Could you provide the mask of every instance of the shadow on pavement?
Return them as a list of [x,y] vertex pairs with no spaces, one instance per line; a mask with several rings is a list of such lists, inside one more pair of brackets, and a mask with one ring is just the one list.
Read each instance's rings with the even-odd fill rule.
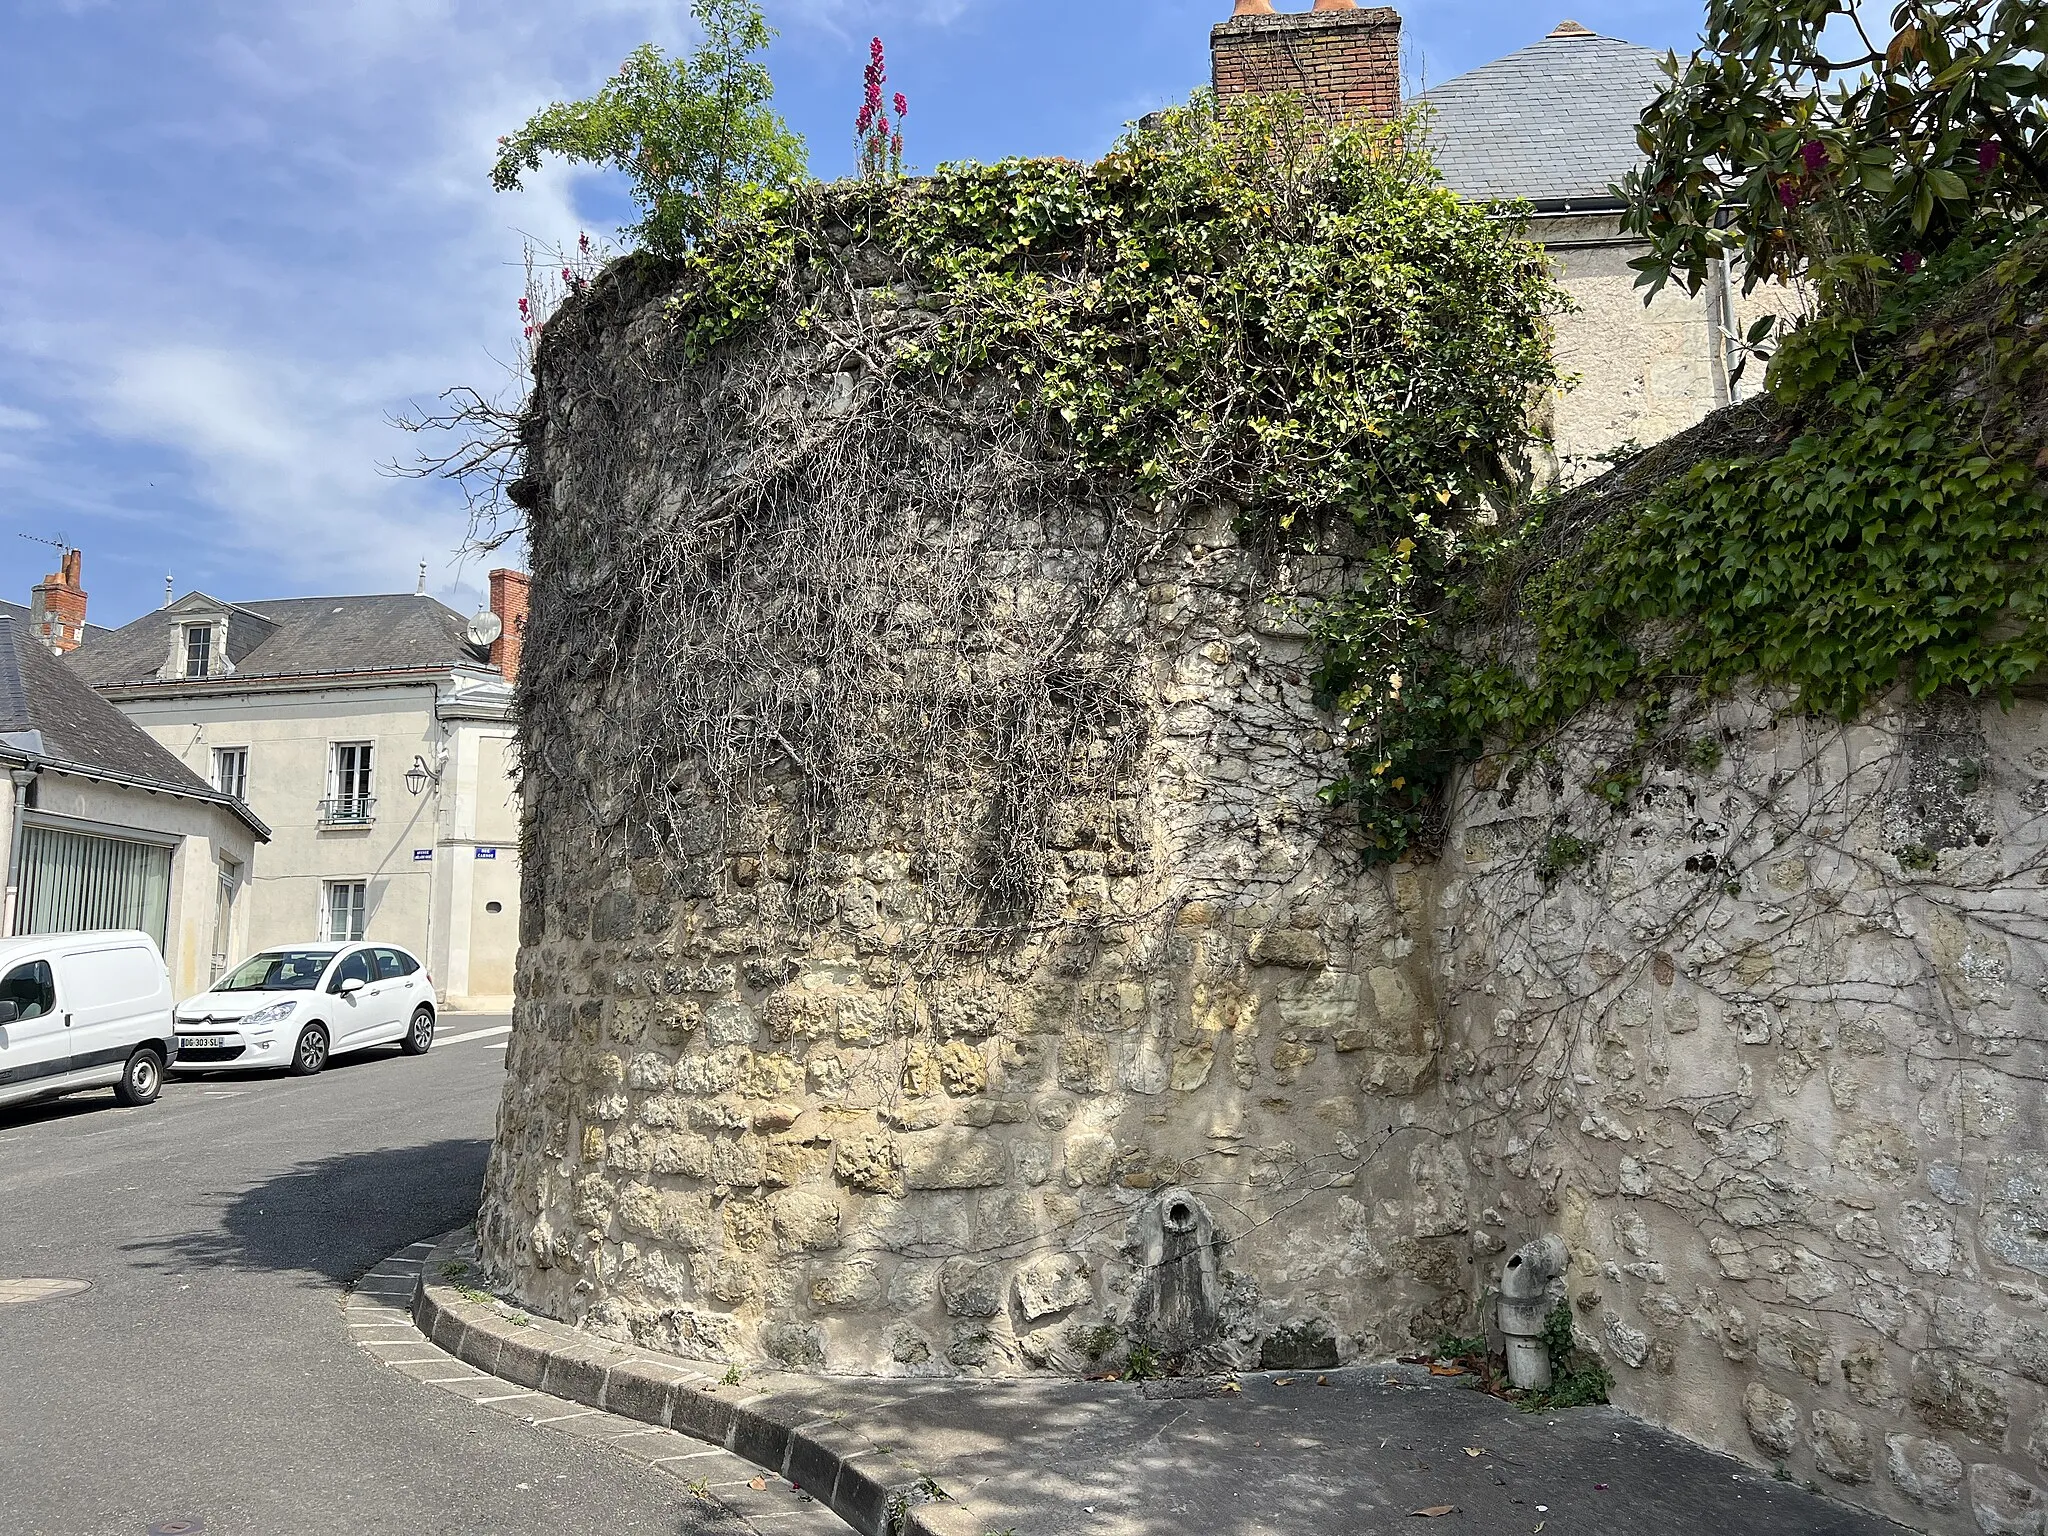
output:
[[487,1138],[464,1138],[400,1147],[338,1153],[307,1161],[225,1197],[216,1222],[181,1233],[125,1246],[143,1267],[180,1271],[207,1269],[302,1273],[332,1282],[348,1282],[409,1243],[462,1224],[475,1215],[490,1145]]

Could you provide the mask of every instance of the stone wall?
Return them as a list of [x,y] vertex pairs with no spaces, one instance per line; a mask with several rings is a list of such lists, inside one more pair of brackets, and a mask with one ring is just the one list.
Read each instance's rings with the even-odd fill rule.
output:
[[[1503,1251],[1548,1231],[1567,1239],[1578,1333],[1610,1365],[1624,1407],[1930,1529],[2040,1532],[2048,1373],[2048,1157],[2043,1118],[2048,756],[2041,703],[1901,705],[1849,727],[1800,720],[1750,698],[1701,710],[1665,765],[1616,778],[1636,721],[1586,719],[1540,755],[1480,766],[1454,795],[1444,857],[1416,868],[1364,869],[1348,822],[1316,796],[1340,767],[1288,603],[1343,580],[1341,561],[1276,558],[1239,546],[1221,509],[1144,531],[1131,565],[1090,599],[1077,654],[1120,677],[1138,718],[1066,744],[1085,763],[1033,826],[1037,887],[1006,925],[982,926],[932,909],[931,770],[910,751],[872,811],[805,832],[800,743],[779,776],[676,841],[648,809],[659,782],[606,779],[617,738],[651,725],[626,678],[666,640],[642,611],[528,633],[524,940],[507,1083],[479,1226],[489,1263],[526,1304],[606,1335],[709,1360],[918,1375],[1076,1369],[1142,1345],[1192,1368],[1380,1359],[1480,1325]],[[660,294],[588,302],[549,343],[581,348],[599,386],[580,393],[544,367],[533,457],[536,614],[591,607],[627,546],[675,539],[766,441],[779,455],[858,416],[874,378],[836,351],[852,327],[885,338],[917,323],[915,294],[879,286],[823,306],[758,442],[711,431],[687,453],[667,447],[709,418],[704,379],[656,358]],[[857,573],[870,586],[932,559],[969,571],[948,615],[910,614],[919,663],[999,686],[1009,657],[1056,628],[1135,514],[1086,504],[995,516],[970,500]],[[951,745],[944,825],[992,827],[1015,772],[971,723]],[[783,530],[753,527],[763,625],[778,624]],[[593,443],[624,445],[630,476],[599,474]]]
[[[503,1111],[483,1227],[486,1250],[530,1304],[612,1335],[715,1360],[767,1357],[828,1370],[933,1372],[1073,1368],[1139,1338],[1219,1364],[1384,1357],[1462,1320],[1472,1291],[1455,1152],[1421,1133],[1438,1044],[1426,970],[1413,957],[1426,925],[1425,883],[1416,873],[1360,879],[1343,820],[1316,799],[1338,762],[1305,685],[1302,643],[1278,598],[1329,573],[1267,563],[1235,545],[1224,519],[1183,530],[1145,566],[1128,610],[1151,699],[1143,752],[1111,791],[1058,807],[1048,833],[1054,869],[1037,919],[990,955],[934,963],[917,922],[916,848],[891,842],[841,850],[820,922],[795,919],[776,815],[738,839],[681,899],[662,861],[607,856],[602,829],[567,813],[528,822],[529,867],[548,870],[545,892],[532,891]],[[1163,1316],[1142,1258],[1181,1203],[1228,1241],[1199,1281],[1207,1299],[1192,1333]],[[1062,556],[1026,540],[1041,580],[1059,575]],[[1019,532],[978,528],[982,556]]]
[[2041,1531],[2048,1446],[2048,1319],[2041,1308],[2048,1269],[2048,1010],[2048,740],[2041,703],[1900,705],[1849,727],[1781,716],[1753,697],[1708,711],[1677,765],[1649,771],[1617,810],[1590,789],[1623,751],[1635,723],[1584,721],[1525,777],[1480,776],[1459,799],[1452,849],[1430,878],[1439,996],[1448,1041],[1441,1112],[1468,1154],[1474,1243],[1489,1252],[1542,1228],[1567,1238],[1578,1329],[1608,1358],[1624,1407],[1924,1528],[2002,1532]]

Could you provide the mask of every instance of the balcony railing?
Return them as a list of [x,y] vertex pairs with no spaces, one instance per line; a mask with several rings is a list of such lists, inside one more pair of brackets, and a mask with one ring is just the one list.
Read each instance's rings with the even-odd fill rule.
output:
[[323,826],[366,826],[374,820],[375,797],[362,796],[323,799],[320,803],[319,823]]

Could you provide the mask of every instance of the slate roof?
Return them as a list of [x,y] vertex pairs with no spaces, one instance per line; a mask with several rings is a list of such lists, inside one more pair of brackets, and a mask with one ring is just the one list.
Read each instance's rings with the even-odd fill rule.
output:
[[[372,596],[299,598],[216,605],[228,612],[228,654],[235,680],[333,677],[485,665],[485,655],[467,642],[465,617],[431,597],[414,593]],[[111,633],[87,640],[69,659],[94,687],[117,689],[154,683],[169,651],[168,615],[159,609]]]
[[1662,54],[1564,22],[1544,39],[1427,91],[1419,98],[1436,109],[1430,144],[1446,184],[1469,201],[1522,198],[1542,209],[1619,207],[1607,189],[1643,159],[1634,138],[1641,111],[1668,83],[1659,65]]
[[[32,611],[29,605],[22,604],[0,599],[0,614],[16,619],[24,626],[29,626],[32,616]],[[106,635],[114,632],[106,627],[88,622],[84,627],[84,634],[86,638]]]
[[79,675],[36,640],[26,620],[0,612],[0,754],[54,767],[105,776],[151,789],[227,806],[267,841],[268,829],[241,803],[215,789],[93,691]]

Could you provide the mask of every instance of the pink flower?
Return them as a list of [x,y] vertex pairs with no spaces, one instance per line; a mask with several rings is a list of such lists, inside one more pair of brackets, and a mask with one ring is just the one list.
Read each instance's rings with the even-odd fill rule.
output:
[[587,255],[590,249],[590,241],[587,233],[579,233],[579,247],[582,252]]
[[518,307],[519,311],[523,317],[529,314],[529,300],[522,296],[518,301]]
[[1809,174],[1817,173],[1827,164],[1827,153],[1826,146],[1818,140],[1810,140],[1801,146],[1799,153]]
[[1800,194],[1796,183],[1789,179],[1783,179],[1777,185],[1777,197],[1786,211],[1796,207],[1800,199]]
[[898,119],[907,114],[907,101],[903,93],[899,92],[894,95],[893,102]]
[[569,268],[565,267],[562,270],[562,278],[565,282],[569,282],[573,280],[572,273]]
[[1923,264],[1923,257],[1916,251],[1909,250],[1901,254],[1898,260],[1899,267],[1905,275],[1910,276],[1920,270]]
[[1988,172],[1995,169],[1999,165],[2002,151],[1999,141],[1995,139],[1984,140],[1978,147],[1977,158],[1979,169]]

